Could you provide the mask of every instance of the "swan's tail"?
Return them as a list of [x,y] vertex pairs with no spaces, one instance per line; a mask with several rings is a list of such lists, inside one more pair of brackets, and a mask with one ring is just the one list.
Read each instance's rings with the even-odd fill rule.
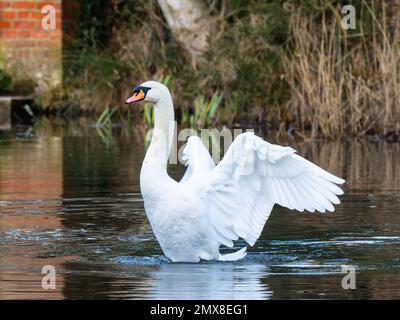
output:
[[245,247],[233,253],[222,255],[220,253],[218,260],[221,261],[235,261],[241,259],[245,257],[247,253],[246,252],[247,247]]

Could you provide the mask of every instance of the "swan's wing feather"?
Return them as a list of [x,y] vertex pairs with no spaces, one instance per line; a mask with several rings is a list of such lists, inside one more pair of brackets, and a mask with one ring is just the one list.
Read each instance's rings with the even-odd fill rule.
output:
[[183,151],[182,159],[186,162],[187,169],[184,175],[180,181],[180,183],[188,182],[203,178],[203,177],[211,172],[215,168],[215,164],[212,158],[199,137],[195,136],[189,137],[186,145]]
[[233,245],[232,241],[241,237],[252,246],[257,240],[275,204],[300,211],[334,211],[333,204],[341,203],[337,196],[344,193],[337,185],[345,182],[296,154],[294,149],[271,144],[251,133],[246,133],[238,136],[230,147],[221,161],[208,175],[200,194],[207,204],[209,209],[209,218],[215,235],[220,243],[229,246]]

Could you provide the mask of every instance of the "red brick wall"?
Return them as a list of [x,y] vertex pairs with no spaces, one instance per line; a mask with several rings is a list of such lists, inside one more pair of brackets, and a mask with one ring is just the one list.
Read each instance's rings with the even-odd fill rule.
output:
[[[63,35],[62,30],[62,0],[28,0],[24,1],[14,0],[0,0],[0,67],[10,71],[17,78],[29,78],[37,80],[39,87],[46,89],[46,87],[56,87],[60,85],[62,81],[62,39]],[[44,5],[52,5],[56,10],[56,30],[46,30],[42,28],[42,19],[46,16],[41,11]]]

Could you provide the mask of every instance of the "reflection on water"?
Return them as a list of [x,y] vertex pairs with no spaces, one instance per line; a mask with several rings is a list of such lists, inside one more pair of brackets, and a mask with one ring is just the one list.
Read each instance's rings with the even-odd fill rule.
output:
[[267,284],[262,283],[261,279],[267,275],[265,265],[253,264],[236,265],[228,264],[213,263],[211,264],[162,264],[158,270],[150,273],[150,278],[154,279],[154,285],[149,292],[148,297],[152,299],[182,299],[183,296],[186,299],[267,299],[272,295]]
[[[93,298],[120,299],[264,299],[353,298],[357,299],[378,298],[400,298],[400,173],[396,166],[400,160],[400,145],[366,141],[290,143],[305,157],[347,180],[343,202],[336,212],[324,214],[296,213],[276,206],[261,237],[244,260],[230,263],[204,262],[197,264],[174,264],[164,257],[150,229],[144,210],[139,188],[139,172],[144,153],[144,132],[117,132],[114,141],[105,143],[91,127],[91,122],[84,119],[72,125],[66,125],[58,120],[42,120],[32,136],[25,136],[19,131],[0,135],[0,299],[22,298],[27,299]],[[57,272],[57,287],[55,291],[46,291],[41,288],[41,268],[45,265],[55,265]],[[357,290],[344,290],[341,286],[343,265],[354,265],[357,271]],[[182,168],[171,166],[170,172],[177,177],[182,173]]]

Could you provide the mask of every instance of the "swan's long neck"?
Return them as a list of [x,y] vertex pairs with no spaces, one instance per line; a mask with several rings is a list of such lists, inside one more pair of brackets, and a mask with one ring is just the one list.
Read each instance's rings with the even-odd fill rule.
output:
[[171,151],[173,139],[174,127],[175,124],[174,119],[174,113],[173,104],[171,96],[168,91],[154,106],[155,114],[155,122],[151,140],[144,161],[143,166],[150,166],[154,169],[159,169],[166,172],[169,155]]

